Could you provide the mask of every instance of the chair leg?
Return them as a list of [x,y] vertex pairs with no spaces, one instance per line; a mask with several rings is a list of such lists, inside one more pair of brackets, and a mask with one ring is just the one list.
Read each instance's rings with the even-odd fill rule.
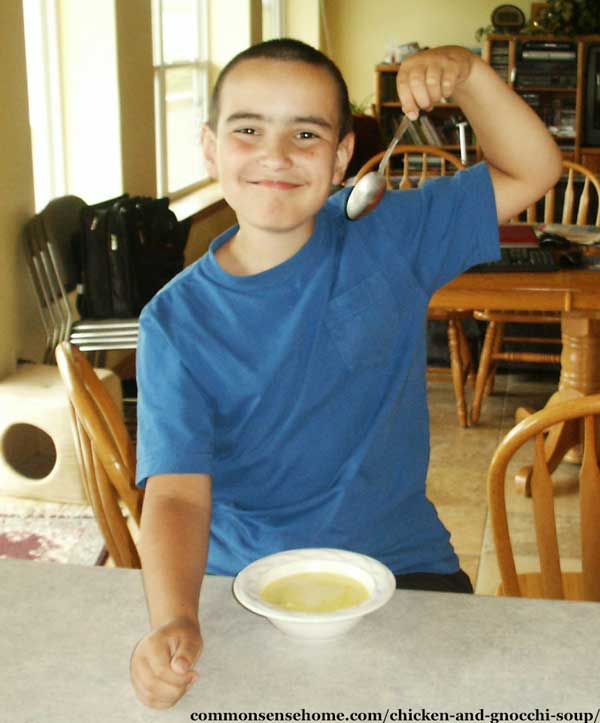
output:
[[465,334],[463,325],[461,321],[457,319],[456,324],[460,356],[462,373],[463,386],[469,381],[473,387],[474,386],[475,376],[472,356],[470,347],[467,338]]
[[467,427],[467,413],[464,390],[463,366],[459,341],[460,333],[457,328],[459,322],[451,318],[448,322],[448,332],[449,352],[453,384],[455,395],[458,420],[461,427]]
[[495,359],[495,354],[501,352],[503,345],[505,328],[505,324],[502,322],[497,322],[494,331],[494,339],[492,349],[492,355],[490,367],[487,376],[484,392],[484,397],[493,394],[496,374],[497,362]]
[[492,362],[492,355],[496,329],[496,322],[490,321],[486,330],[483,346],[475,383],[475,389],[471,409],[470,420],[471,426],[478,423],[480,416],[482,401]]

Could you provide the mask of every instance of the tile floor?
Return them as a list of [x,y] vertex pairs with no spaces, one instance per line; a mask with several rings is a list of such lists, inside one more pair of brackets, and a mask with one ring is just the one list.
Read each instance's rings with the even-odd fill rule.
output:
[[[556,381],[538,379],[528,374],[498,375],[495,394],[485,400],[480,423],[475,427],[464,429],[457,425],[452,385],[445,381],[429,383],[429,398],[431,421],[431,457],[427,488],[429,497],[434,503],[443,522],[451,532],[453,544],[464,569],[470,577],[478,594],[494,594],[499,580],[494,551],[487,524],[486,474],[493,452],[503,437],[514,424],[514,413],[518,406],[526,404],[536,409],[541,408],[556,388]],[[512,480],[515,472],[531,454],[531,446],[527,445],[508,469],[507,504],[518,570],[536,570],[537,560],[533,529],[530,517],[531,501],[515,492]],[[578,547],[578,523],[575,466],[563,463],[560,470],[562,476],[557,495],[557,513],[561,554],[569,559],[565,570],[577,565]]]

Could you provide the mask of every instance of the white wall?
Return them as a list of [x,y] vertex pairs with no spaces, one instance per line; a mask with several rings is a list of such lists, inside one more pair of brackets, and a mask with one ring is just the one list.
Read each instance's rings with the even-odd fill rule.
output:
[[67,163],[66,168],[67,189],[91,204],[122,193],[123,183],[121,164],[120,110],[115,29],[115,0],[59,0],[58,6],[61,60],[63,70],[64,142]]

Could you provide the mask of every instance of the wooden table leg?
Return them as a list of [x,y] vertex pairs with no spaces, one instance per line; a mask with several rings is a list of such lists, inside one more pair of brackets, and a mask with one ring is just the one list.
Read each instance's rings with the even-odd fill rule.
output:
[[[593,312],[589,315],[578,312],[564,312],[561,320],[562,338],[561,370],[559,388],[548,401],[546,406],[583,396],[600,392],[600,318]],[[550,430],[545,441],[546,457],[550,473],[558,466],[565,456],[579,441],[579,427],[570,423],[565,423],[556,426]],[[515,483],[518,492],[530,496],[531,467],[524,467],[516,474]],[[517,417],[521,419],[527,416],[522,410],[517,410]]]
[[565,389],[574,389],[585,395],[596,393],[600,390],[600,318],[596,315],[592,317],[583,315],[579,312],[564,313],[561,324],[563,347],[561,357],[561,370],[559,392]]

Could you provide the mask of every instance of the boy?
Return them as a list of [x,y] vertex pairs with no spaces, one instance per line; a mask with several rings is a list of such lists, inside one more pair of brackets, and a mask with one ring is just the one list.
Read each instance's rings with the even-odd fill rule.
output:
[[373,556],[391,567],[400,587],[472,592],[449,542],[449,536],[425,496],[428,449],[424,329],[428,301],[435,290],[472,265],[498,256],[497,226],[533,202],[558,180],[561,156],[540,120],[482,61],[460,47],[432,49],[405,60],[398,74],[398,91],[404,112],[412,118],[450,94],[471,122],[488,162],[453,177],[434,181],[418,191],[386,194],[378,208],[365,218],[351,223],[343,215],[347,190],[328,200],[331,185],[340,183],[353,149],[347,91],[338,69],[322,54],[297,41],[283,40],[256,45],[235,58],[223,71],[214,92],[211,120],[201,139],[210,174],[218,178],[240,224],[214,241],[207,255],[175,279],[143,310],[139,353],[139,432],[138,484],[146,485],[140,547],[152,631],[138,643],[131,660],[132,682],[141,701],[156,708],[172,706],[198,677],[192,667],[203,648],[197,611],[203,573],[233,575],[256,558],[284,549],[317,546],[346,548]]

